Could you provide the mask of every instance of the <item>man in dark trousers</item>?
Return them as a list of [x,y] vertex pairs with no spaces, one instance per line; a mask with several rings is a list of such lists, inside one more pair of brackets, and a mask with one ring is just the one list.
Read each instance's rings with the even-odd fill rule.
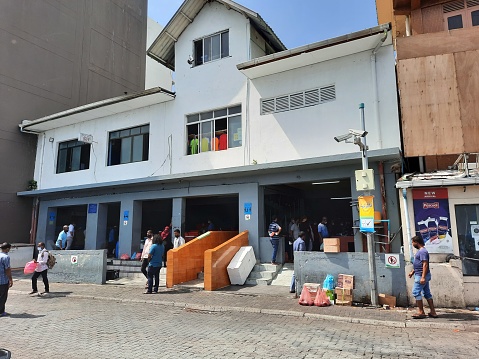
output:
[[33,274],[32,279],[32,291],[28,294],[34,294],[38,293],[37,280],[41,274],[44,283],[45,291],[40,294],[43,295],[47,295],[49,292],[49,284],[47,275],[48,267],[47,263],[48,259],[48,252],[45,248],[45,244],[43,242],[39,242],[37,246],[38,256],[36,260],[37,266]]
[[4,317],[9,315],[5,310],[5,306],[8,296],[8,291],[10,287],[12,287],[13,283],[10,264],[10,259],[7,253],[10,251],[11,245],[5,241],[0,247],[1,251],[0,252],[0,317]]
[[274,265],[278,264],[276,261],[277,252],[279,247],[279,242],[280,238],[279,235],[281,231],[281,227],[277,224],[277,220],[278,220],[277,216],[273,216],[272,219],[272,223],[269,225],[268,232],[273,249],[271,264],[275,264]]
[[[415,319],[423,319],[428,317],[437,318],[437,316],[433,302],[432,295],[430,291],[429,284],[431,277],[429,266],[429,254],[425,246],[423,238],[420,236],[416,236],[412,238],[412,245],[418,250],[415,256],[413,264],[413,269],[409,274],[409,278],[414,277],[414,284],[412,293],[416,300],[418,310],[416,314],[412,316]],[[430,312],[426,316],[424,309],[422,295],[423,294],[427,301],[430,309]]]

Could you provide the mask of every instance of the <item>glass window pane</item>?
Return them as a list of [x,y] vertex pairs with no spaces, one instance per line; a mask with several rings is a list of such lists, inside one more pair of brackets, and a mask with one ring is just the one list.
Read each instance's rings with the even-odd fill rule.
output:
[[199,124],[192,124],[194,125],[189,125],[187,126],[188,138],[186,145],[187,145],[187,155],[200,153],[199,152]]
[[201,120],[209,119],[213,118],[213,111],[211,111],[207,112],[201,113]]
[[122,163],[122,164],[131,162],[131,151],[132,137],[126,137],[121,140],[121,148],[120,163]]
[[221,58],[229,56],[229,32],[225,32],[221,34]]
[[125,129],[127,130],[121,130],[120,132],[120,136],[121,138],[126,137],[128,137],[130,134],[130,129]]
[[239,106],[231,107],[227,110],[230,110],[228,111],[230,115],[233,114],[241,113],[241,105],[237,105]]
[[110,166],[114,165],[118,165],[120,163],[121,145],[121,140],[117,139],[110,141],[109,155],[109,159],[108,164]]
[[471,12],[472,22],[472,26],[479,26],[479,10],[478,10]]
[[[476,243],[479,232],[479,226],[475,223],[479,223],[479,205],[455,205],[456,219],[456,225],[458,237],[459,249],[459,253],[461,257],[465,257],[462,263],[463,267],[463,276],[479,276],[479,267],[478,263],[479,257],[479,249]],[[450,225],[452,228],[453,224]]]
[[201,126],[200,147],[200,152],[204,152],[212,150],[211,149],[212,129],[212,121],[206,121],[202,123],[201,122]]
[[62,173],[66,172],[67,154],[67,149],[61,149],[58,154],[57,173]]
[[139,135],[141,136],[137,136],[133,137],[133,147],[132,162],[136,162],[144,160],[143,159],[143,135]]
[[110,135],[110,139],[114,139],[119,138],[119,133],[121,132],[117,131],[114,131],[116,132],[111,132]]
[[194,42],[195,54],[195,61],[194,65],[197,66],[202,64],[203,62],[203,40],[199,40]]
[[59,145],[59,149],[66,149],[68,147],[68,143],[66,142],[61,143]]
[[449,30],[463,28],[462,15],[456,15],[447,18],[448,24],[448,28]]
[[195,114],[193,115],[188,115],[187,118],[187,123],[190,123],[199,121],[199,114]]
[[216,35],[211,38],[212,44],[212,55],[211,59],[214,60],[219,59],[220,57],[220,34]]
[[235,147],[240,147],[242,144],[242,133],[241,120],[241,116],[234,116],[229,118],[228,123],[228,148]]
[[130,130],[130,134],[132,135],[136,135],[141,133],[140,132],[141,128],[139,127],[135,127],[137,128],[133,128]]
[[211,61],[211,37],[209,37],[204,39],[204,47],[203,62],[206,62],[204,63]]
[[227,109],[225,108],[226,109],[215,110],[214,112],[214,116],[215,118],[222,117],[226,116],[227,114]]
[[76,147],[72,148],[71,171],[78,171],[80,168],[81,151],[81,147]]
[[90,153],[91,146],[92,145],[89,144],[81,146],[81,159],[80,168],[81,170],[90,168],[89,167]]
[[149,125],[144,125],[146,126],[142,126],[141,129],[141,133],[144,134],[149,133]]

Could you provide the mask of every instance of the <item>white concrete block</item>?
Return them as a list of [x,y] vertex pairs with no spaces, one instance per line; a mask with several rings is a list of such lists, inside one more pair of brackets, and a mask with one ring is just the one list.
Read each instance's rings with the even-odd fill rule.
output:
[[244,246],[246,247],[241,247],[231,261],[227,268],[228,274],[229,275],[231,284],[242,285],[245,283],[250,273],[256,264],[256,260],[252,246]]

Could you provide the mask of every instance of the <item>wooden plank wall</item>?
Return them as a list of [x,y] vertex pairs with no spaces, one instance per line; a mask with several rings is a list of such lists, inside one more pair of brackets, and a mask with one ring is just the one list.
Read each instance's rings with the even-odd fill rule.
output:
[[442,5],[435,5],[437,6],[426,7],[422,9],[422,15],[423,33],[431,33],[443,31],[445,30],[443,11]]
[[479,50],[470,51],[455,53],[454,56],[457,76],[459,100],[460,104],[460,113],[462,125],[464,148],[464,152],[479,152]]
[[401,104],[404,148],[406,157],[462,153],[464,148],[460,114],[458,88],[455,69],[454,58],[452,54],[439,55],[408,59],[398,61],[398,82],[401,99]]

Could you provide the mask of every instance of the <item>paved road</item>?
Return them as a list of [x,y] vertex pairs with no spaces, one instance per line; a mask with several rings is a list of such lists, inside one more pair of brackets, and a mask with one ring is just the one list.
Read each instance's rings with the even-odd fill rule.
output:
[[[401,328],[393,328],[327,321],[310,318],[234,312],[212,312],[146,303],[125,303],[110,301],[67,297],[58,292],[49,298],[33,297],[18,293],[11,293],[9,300],[11,317],[0,318],[0,346],[12,350],[14,359],[39,356],[49,358],[230,358],[423,358],[479,358],[479,333],[448,330]],[[418,335],[422,340],[415,340]]]

